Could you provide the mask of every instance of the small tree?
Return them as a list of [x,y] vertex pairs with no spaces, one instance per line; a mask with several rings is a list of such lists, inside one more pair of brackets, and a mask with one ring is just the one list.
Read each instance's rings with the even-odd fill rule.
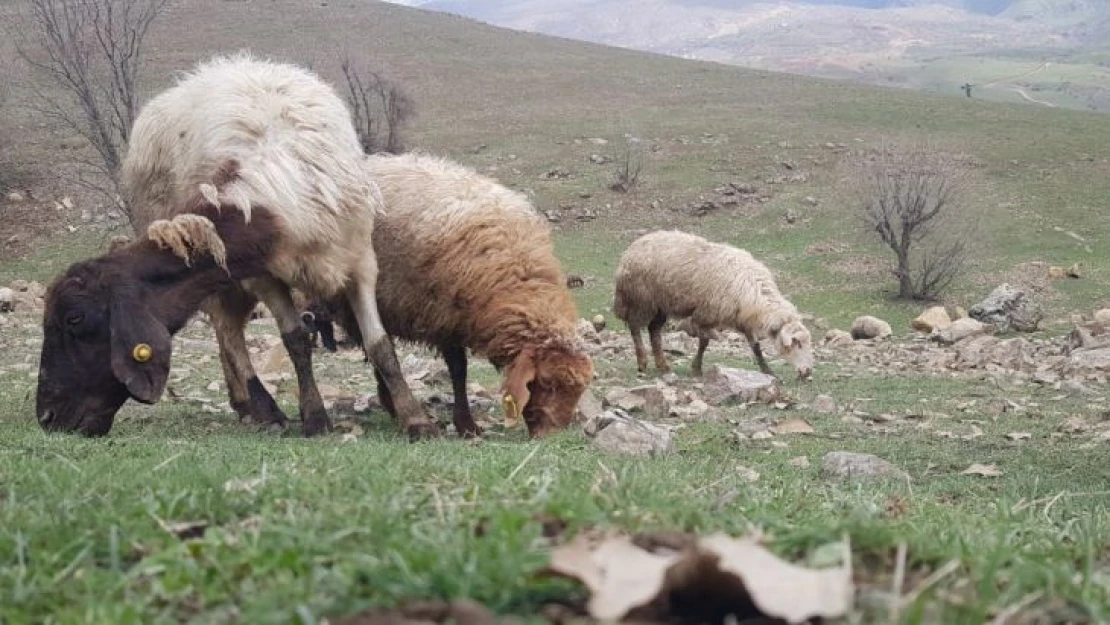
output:
[[143,43],[151,25],[165,9],[170,0],[29,0],[29,16],[26,22],[19,24],[18,55],[50,83],[60,88],[61,96],[35,86],[31,108],[46,118],[76,133],[88,142],[95,152],[95,158],[78,163],[88,166],[110,181],[112,190],[117,189],[119,168],[139,106],[138,77],[143,55]]
[[882,153],[877,159],[862,166],[858,179],[863,221],[895,255],[897,264],[894,273],[899,283],[899,298],[931,299],[943,292],[966,268],[973,232],[962,201],[968,178],[967,171],[956,160],[925,148],[917,148],[906,152]]
[[613,181],[610,185],[610,189],[622,193],[630,192],[638,183],[643,167],[643,151],[639,142],[630,137],[626,143],[625,150],[618,160]]
[[352,117],[364,151],[369,154],[384,152],[398,154],[406,151],[401,131],[416,113],[413,101],[399,85],[375,72],[357,67],[347,55],[341,60],[341,69],[347,85],[347,99],[351,109]]

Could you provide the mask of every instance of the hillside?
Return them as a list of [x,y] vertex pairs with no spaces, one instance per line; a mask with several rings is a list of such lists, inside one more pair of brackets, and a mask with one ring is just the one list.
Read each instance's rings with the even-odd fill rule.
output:
[[[842,170],[882,141],[926,139],[975,159],[978,187],[967,208],[989,223],[989,236],[976,260],[975,272],[953,295],[965,303],[1004,279],[1029,279],[1018,264],[1037,260],[1065,266],[1081,261],[1088,267],[1084,280],[1037,284],[1060,319],[1072,310],[1085,310],[1105,298],[1110,260],[1101,254],[1108,160],[1103,146],[1110,144],[1110,126],[1098,115],[1005,105],[747,70],[505,30],[458,17],[382,3],[307,5],[289,0],[265,3],[207,0],[174,6],[172,18],[156,25],[145,70],[147,93],[166,85],[174,73],[211,54],[249,47],[259,53],[309,63],[332,81],[338,78],[337,54],[347,48],[408,87],[419,110],[411,132],[412,147],[451,155],[535,196],[539,208],[556,217],[569,270],[596,274],[597,281],[582,292],[584,311],[603,311],[610,297],[606,280],[620,249],[642,227],[674,226],[704,231],[745,246],[767,259],[803,306],[843,324],[865,309],[889,310],[882,294],[889,286],[886,258],[854,220],[853,186]],[[77,186],[57,188],[57,168],[77,144],[63,132],[48,134],[39,120],[9,108],[13,162],[52,199],[81,191]],[[614,166],[591,163],[591,154],[619,157],[626,132],[648,145],[643,183],[628,196],[607,190]],[[56,271],[73,252],[52,248],[74,238],[61,223],[47,222],[48,246],[13,247],[38,252],[6,273]],[[736,205],[720,202],[719,189],[731,183],[754,185],[763,200]],[[717,207],[698,218],[689,207],[708,202]],[[6,234],[27,226],[7,219]],[[787,211],[799,216],[793,225],[782,220]]]

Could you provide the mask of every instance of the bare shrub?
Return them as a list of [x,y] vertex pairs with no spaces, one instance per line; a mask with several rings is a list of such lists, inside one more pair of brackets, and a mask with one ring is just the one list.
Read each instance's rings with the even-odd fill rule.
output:
[[974,220],[968,218],[964,199],[969,179],[969,170],[958,160],[925,147],[917,147],[904,152],[884,151],[872,161],[863,164],[856,178],[863,222],[895,255],[899,297],[913,299],[933,299],[948,288],[967,268],[971,243],[975,232]]
[[16,25],[18,35],[17,51],[20,58],[57,90],[44,89],[41,84],[32,85],[33,99],[28,106],[48,120],[80,136],[93,148],[95,156],[76,163],[91,171],[100,182],[109,181],[108,188],[88,180],[95,188],[115,194],[119,169],[139,106],[138,80],[143,54],[143,43],[151,25],[165,9],[170,0],[29,0],[27,19]]
[[609,188],[614,191],[622,193],[628,193],[638,184],[643,167],[643,150],[639,141],[629,137],[624,151],[617,161],[617,167],[614,173],[614,179]]
[[413,101],[400,85],[371,70],[357,66],[348,55],[341,60],[341,69],[347,85],[347,100],[351,108],[352,118],[364,150],[368,154],[383,152],[398,154],[406,151],[401,131],[415,115],[415,106]]

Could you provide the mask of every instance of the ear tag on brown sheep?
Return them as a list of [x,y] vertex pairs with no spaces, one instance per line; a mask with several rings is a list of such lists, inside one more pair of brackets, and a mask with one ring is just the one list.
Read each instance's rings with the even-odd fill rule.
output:
[[138,343],[133,349],[132,356],[134,360],[140,363],[145,363],[151,360],[153,355],[153,351],[150,345],[145,343]]
[[507,392],[503,397],[502,402],[502,406],[505,413],[505,418],[503,423],[504,427],[509,428],[516,427],[519,423],[520,411],[512,395]]

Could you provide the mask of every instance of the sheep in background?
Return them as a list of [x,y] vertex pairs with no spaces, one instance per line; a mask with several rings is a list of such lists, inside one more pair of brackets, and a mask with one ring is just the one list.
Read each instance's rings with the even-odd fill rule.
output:
[[[566,427],[574,419],[577,403],[593,375],[593,364],[580,345],[576,330],[577,310],[552,245],[549,227],[524,196],[460,164],[433,156],[408,154],[398,156],[382,155],[367,156],[366,171],[380,188],[386,209],[376,222],[372,241],[382,264],[377,294],[384,326],[391,337],[431,346],[440,352],[448,365],[454,393],[453,422],[460,435],[471,436],[481,433],[471,414],[466,392],[467,348],[505,372],[501,391],[510,421],[523,417],[531,436],[538,437]],[[388,389],[379,381],[379,395],[383,405],[392,411]],[[329,303],[340,326],[347,330],[349,317]]]
[[[144,105],[132,129],[130,145],[121,168],[121,187],[135,231],[148,236],[109,255],[107,267],[139,290],[128,295],[140,309],[123,312],[146,315],[150,341],[157,342],[159,359],[149,360],[149,345],[143,349],[142,376],[126,368],[126,354],[120,356],[117,377],[98,381],[102,388],[79,392],[81,381],[40,383],[38,413],[44,426],[106,433],[115,412],[128,396],[151,403],[159,397],[169,372],[167,331],[177,331],[160,316],[170,310],[167,302],[142,297],[179,284],[203,300],[181,299],[173,312],[183,314],[185,304],[208,311],[216,334],[232,407],[241,415],[266,423],[284,424],[286,418],[255,375],[245,344],[243,327],[260,298],[274,315],[296,371],[304,433],[312,436],[332,426],[313,378],[309,340],[290,294],[291,286],[325,298],[339,297],[349,301],[364,339],[363,346],[379,378],[385,380],[395,401],[401,427],[414,437],[439,435],[439,430],[410,391],[380,317],[374,297],[380,269],[370,241],[374,222],[381,200],[362,168],[364,156],[345,104],[333,88],[305,69],[238,55],[207,60]],[[213,289],[213,275],[192,266],[188,250],[216,243],[236,257],[246,278]],[[67,306],[85,299],[117,297],[111,292],[97,292],[80,272],[105,265],[98,258],[70,268],[65,289],[60,290],[56,313],[65,315]],[[148,244],[165,236],[184,261],[184,271],[162,257]],[[49,348],[59,363],[82,355],[64,346]],[[84,322],[117,323],[103,314],[72,313]],[[149,261],[174,274],[158,276],[131,262]],[[71,406],[67,396],[86,394],[85,406]],[[179,224],[163,232],[151,230],[158,224]],[[140,379],[146,380],[142,393],[135,392]],[[226,234],[242,240],[218,240]]]
[[781,356],[794,365],[800,378],[808,378],[813,371],[812,339],[796,308],[780,294],[770,271],[746,251],[679,231],[657,231],[643,236],[632,243],[621,257],[615,275],[614,314],[628,325],[634,341],[638,370],[646,370],[647,358],[640,331],[647,325],[656,367],[661,373],[671,370],[663,353],[661,331],[668,318],[689,318],[689,333],[699,338],[698,351],[690,366],[694,375],[701,375],[703,357],[713,331],[720,328],[729,328],[744,333],[761,371],[772,374],[759,345],[759,339],[773,338]]

